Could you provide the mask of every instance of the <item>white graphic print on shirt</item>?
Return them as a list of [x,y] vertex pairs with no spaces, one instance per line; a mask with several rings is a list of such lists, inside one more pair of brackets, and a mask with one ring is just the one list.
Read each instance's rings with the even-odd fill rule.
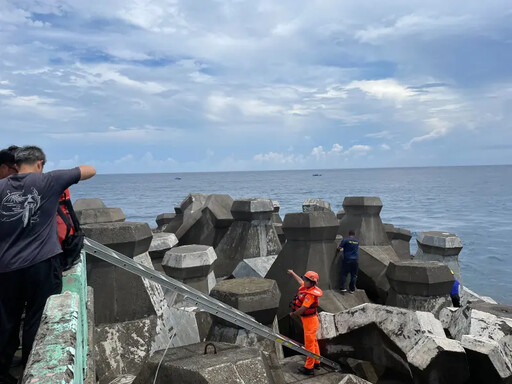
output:
[[39,212],[38,211],[41,201],[41,197],[35,188],[32,188],[32,193],[24,195],[24,191],[14,192],[7,191],[7,196],[2,201],[0,207],[0,221],[13,221],[19,218],[22,218],[24,227],[34,222],[38,221]]

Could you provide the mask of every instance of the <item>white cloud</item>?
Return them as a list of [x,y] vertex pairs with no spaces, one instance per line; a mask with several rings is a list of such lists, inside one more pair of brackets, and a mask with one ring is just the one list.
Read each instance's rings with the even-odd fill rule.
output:
[[391,149],[389,145],[385,143],[383,143],[383,145],[382,143],[380,147],[382,150],[386,150],[386,151]]
[[13,90],[9,89],[0,89],[0,95],[7,96],[15,96],[15,94]]
[[73,107],[63,105],[61,101],[51,98],[43,97],[36,95],[32,95],[28,96],[15,96],[5,100],[1,103],[12,109],[16,112],[34,114],[41,116],[45,118],[66,121],[83,115],[83,112]]
[[430,132],[426,134],[421,136],[415,137],[408,142],[405,146],[406,148],[410,148],[412,144],[436,139],[446,135],[448,132],[451,125],[445,121],[443,121],[437,118],[433,118],[425,121],[426,126],[430,128]]
[[382,79],[380,80],[371,80],[353,81],[347,85],[346,89],[358,89],[366,93],[379,99],[390,99],[398,101],[414,96],[415,93],[410,89],[400,84],[394,79]]
[[109,143],[158,143],[162,144],[167,143],[172,140],[180,139],[183,135],[181,131],[173,128],[165,127],[160,127],[147,126],[124,129],[119,129],[114,127],[110,127],[101,131],[75,132],[52,133],[48,133],[47,136],[56,140],[70,141],[90,144]]
[[355,157],[367,155],[366,154],[372,150],[371,146],[365,145],[354,145],[351,147],[343,153],[346,156],[355,156]]
[[253,157],[253,160],[260,162],[269,162],[279,164],[294,164],[298,162],[302,162],[303,160],[302,156],[298,156],[291,154],[286,154],[274,152],[270,152],[263,154],[258,154]]
[[388,130],[384,130],[382,131],[366,134],[365,137],[372,138],[388,138],[392,137],[392,135]]

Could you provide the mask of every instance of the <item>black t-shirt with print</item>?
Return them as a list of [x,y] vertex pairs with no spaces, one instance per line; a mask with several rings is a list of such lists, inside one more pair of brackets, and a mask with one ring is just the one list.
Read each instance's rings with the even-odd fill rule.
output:
[[66,188],[79,181],[81,175],[79,167],[67,170],[59,170],[46,173],[36,173],[16,174],[0,181],[0,273],[7,272],[30,266],[56,255],[62,251],[57,237],[56,214],[60,196]]

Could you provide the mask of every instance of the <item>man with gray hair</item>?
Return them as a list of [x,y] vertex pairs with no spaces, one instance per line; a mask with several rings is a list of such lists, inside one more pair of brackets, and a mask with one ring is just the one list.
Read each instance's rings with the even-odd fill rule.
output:
[[9,368],[19,342],[19,334],[22,314],[25,310],[25,319],[23,325],[22,348],[22,363],[26,364],[38,329],[45,304],[49,296],[60,293],[62,286],[62,273],[60,263],[60,254],[62,250],[57,237],[56,213],[60,195],[71,185],[93,177],[97,171],[91,166],[84,165],[68,170],[60,170],[42,173],[47,158],[40,148],[33,146],[26,146],[16,150],[15,157],[18,174],[14,174],[0,181],[0,383],[16,383],[16,379],[9,374]]

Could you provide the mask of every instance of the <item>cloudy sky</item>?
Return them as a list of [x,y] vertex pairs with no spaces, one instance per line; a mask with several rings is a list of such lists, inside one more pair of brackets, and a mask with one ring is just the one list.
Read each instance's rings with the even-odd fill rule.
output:
[[512,164],[512,4],[509,0],[483,1],[430,1],[252,0],[116,0],[94,1],[72,0],[0,0],[0,145],[35,144],[45,148],[52,168],[87,163],[95,165],[102,173],[335,168],[489,164]]

